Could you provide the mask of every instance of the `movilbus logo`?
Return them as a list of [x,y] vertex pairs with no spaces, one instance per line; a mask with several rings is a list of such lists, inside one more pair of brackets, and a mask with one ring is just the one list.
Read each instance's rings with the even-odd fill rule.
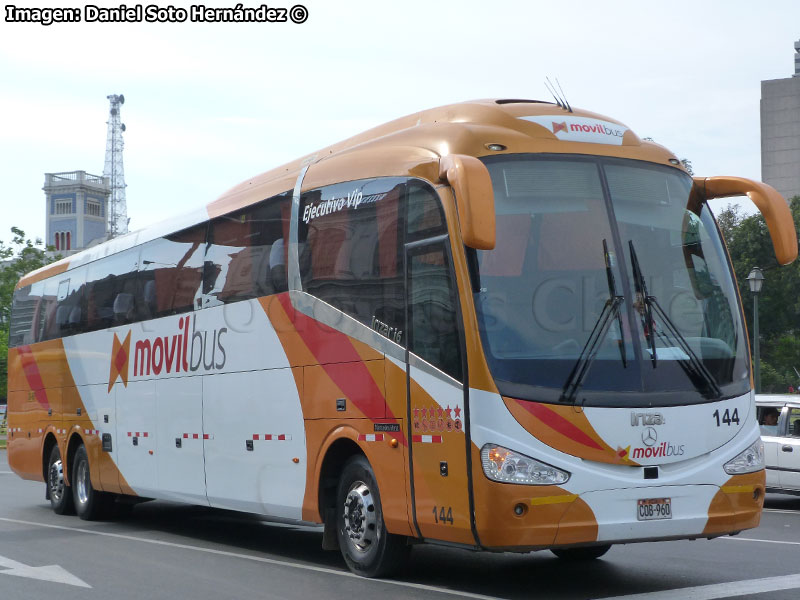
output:
[[168,336],[159,336],[136,340],[131,355],[131,330],[127,335],[123,343],[115,332],[112,348],[108,391],[110,392],[117,379],[121,379],[125,387],[128,382],[130,361],[133,360],[133,377],[138,377],[173,373],[220,370],[225,367],[227,355],[222,336],[228,332],[228,327],[210,330],[197,329],[197,315],[179,318],[177,324],[178,333]]

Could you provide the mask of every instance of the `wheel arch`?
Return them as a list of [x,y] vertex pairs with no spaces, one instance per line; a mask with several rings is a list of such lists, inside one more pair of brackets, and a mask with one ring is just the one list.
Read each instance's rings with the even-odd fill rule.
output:
[[350,438],[342,437],[333,442],[327,450],[323,459],[318,480],[318,505],[321,518],[325,522],[326,511],[335,509],[337,488],[341,473],[345,464],[351,457],[359,455],[368,460],[362,448]]
[[43,480],[47,483],[48,475],[48,471],[50,456],[52,452],[52,448],[57,445],[57,440],[55,436],[52,432],[48,432],[45,436],[42,447],[42,472]]

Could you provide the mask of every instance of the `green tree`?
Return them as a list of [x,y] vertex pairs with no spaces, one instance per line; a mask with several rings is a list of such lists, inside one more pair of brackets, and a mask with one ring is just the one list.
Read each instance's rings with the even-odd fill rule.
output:
[[4,399],[7,395],[7,369],[8,341],[12,299],[14,290],[19,279],[25,274],[57,260],[60,256],[48,257],[44,251],[53,249],[44,247],[40,239],[33,240],[26,238],[25,232],[18,228],[11,227],[12,239],[10,245],[0,239],[0,398]]
[[[800,260],[786,266],[779,266],[775,258],[770,236],[763,217],[759,214],[743,217],[738,207],[730,205],[717,216],[717,221],[726,241],[736,276],[749,332],[752,332],[753,297],[746,279],[753,267],[760,267],[765,275],[764,285],[759,295],[759,331],[761,354],[761,392],[786,392],[790,386],[797,388],[800,380],[794,369],[800,370],[800,341],[797,337],[800,333]],[[800,196],[795,196],[789,203],[796,229],[800,228]]]
[[717,215],[716,214],[716,219],[724,238],[729,245],[736,231],[743,218],[740,205],[730,204]]
[[769,390],[762,384],[763,391],[784,392],[790,387],[797,389],[800,385],[800,376],[798,372],[800,368],[800,338],[794,335],[786,335],[777,339],[769,341],[769,350],[770,362],[780,379]]

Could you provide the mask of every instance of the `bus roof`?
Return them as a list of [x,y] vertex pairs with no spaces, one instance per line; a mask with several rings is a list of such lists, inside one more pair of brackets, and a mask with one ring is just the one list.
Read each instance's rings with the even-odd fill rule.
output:
[[[19,288],[87,263],[250,205],[294,188],[298,175],[305,166],[312,165],[303,181],[303,190],[311,189],[332,183],[379,176],[416,176],[435,183],[439,177],[438,159],[449,154],[462,154],[479,157],[500,154],[533,153],[568,153],[632,158],[681,167],[675,156],[664,147],[649,141],[643,141],[630,129],[620,122],[598,114],[579,109],[568,110],[552,103],[535,100],[503,99],[487,99],[443,106],[419,112],[394,120],[249,179],[232,188],[206,206],[87,249],[25,275],[17,284]],[[500,145],[501,150],[490,149],[490,145]]]

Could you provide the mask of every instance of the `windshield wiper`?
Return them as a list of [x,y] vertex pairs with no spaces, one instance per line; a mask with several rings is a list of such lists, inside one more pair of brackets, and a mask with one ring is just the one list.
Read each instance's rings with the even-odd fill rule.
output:
[[652,300],[656,299],[648,295],[645,279],[641,270],[632,240],[629,240],[629,244],[636,297],[634,307],[644,307],[643,318],[643,328],[650,348],[653,367],[657,367],[657,358],[656,353],[654,324],[652,314]]
[[[699,379],[706,385],[712,397],[719,397],[723,394],[715,379],[711,374],[657,301],[656,297],[648,294],[643,274],[640,267],[634,246],[633,241],[629,239],[629,245],[637,298],[637,302],[644,305],[645,334],[647,335],[652,355],[653,366],[656,367],[656,357],[655,338],[657,334],[668,342],[667,332],[688,358],[679,359],[679,363],[691,380]],[[656,313],[666,333],[657,330],[653,317],[653,312]]]
[[[619,296],[617,292],[615,280],[612,268],[611,259],[606,240],[604,238],[603,243],[604,260],[605,262],[609,293],[610,299],[615,299],[619,298],[620,302],[624,299],[624,296]],[[627,368],[627,361],[623,329],[622,314],[618,307],[616,313],[618,323],[620,338],[618,342],[623,368]]]
[[622,337],[622,323],[620,313],[620,307],[625,297],[617,295],[615,282],[606,240],[603,239],[603,251],[609,289],[609,298],[605,303],[592,331],[564,385],[559,401],[574,403],[578,391],[581,386],[596,355],[615,317],[618,319],[621,339],[619,345],[623,367],[627,367],[627,362],[624,344]]

